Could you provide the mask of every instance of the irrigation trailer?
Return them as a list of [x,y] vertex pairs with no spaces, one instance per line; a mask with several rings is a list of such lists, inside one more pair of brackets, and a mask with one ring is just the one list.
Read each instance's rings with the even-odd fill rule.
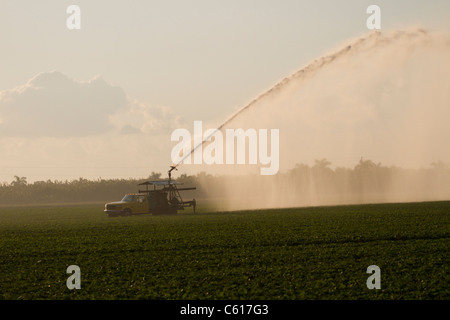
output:
[[[145,190],[138,190],[138,192],[125,195],[121,201],[117,202],[113,202],[105,204],[104,212],[110,217],[119,216],[128,216],[140,214],[176,214],[180,210],[184,210],[184,208],[192,206],[195,214],[196,204],[196,200],[184,201],[181,196],[180,191],[195,190],[197,187],[178,188],[181,183],[171,180],[171,171],[176,169],[173,165],[169,171],[169,180],[157,181],[148,181],[138,184],[140,186],[146,186]],[[149,187],[153,185],[153,189]]]

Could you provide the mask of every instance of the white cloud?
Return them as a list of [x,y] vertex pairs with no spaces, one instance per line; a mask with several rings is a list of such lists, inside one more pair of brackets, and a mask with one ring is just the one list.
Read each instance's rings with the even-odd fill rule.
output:
[[110,85],[102,78],[98,76],[88,81],[82,82],[73,80],[59,72],[39,73],[24,85],[0,92],[0,132],[1,136],[43,137],[91,136],[118,130],[123,133],[164,133],[177,125],[180,120],[174,117],[170,108],[166,107],[152,106],[130,99],[120,87]]
[[169,136],[174,129],[183,125],[183,118],[179,116],[175,116],[171,108],[163,106],[156,106],[150,105],[134,100],[135,101],[130,101],[126,107],[120,109],[109,117],[110,122],[116,127],[120,129],[122,133],[127,134],[137,133],[154,134],[166,134]]
[[183,126],[182,118],[175,116],[171,108],[163,106],[155,106],[132,99],[119,87],[110,85],[99,76],[84,82],[75,81],[60,72],[39,73],[24,85],[8,90],[0,91],[0,147],[2,151],[0,181],[10,181],[14,175],[26,176],[29,182],[50,179],[75,179],[79,177],[92,178],[145,177],[152,171],[164,172],[170,164],[171,132],[176,128]]
[[109,85],[100,76],[86,82],[77,82],[58,72],[40,73],[28,81],[25,85],[0,92],[0,116],[3,121],[0,125],[0,134],[8,136],[83,136],[101,133],[111,128],[107,115],[113,113],[121,107],[125,106],[127,102],[126,96],[122,89]]

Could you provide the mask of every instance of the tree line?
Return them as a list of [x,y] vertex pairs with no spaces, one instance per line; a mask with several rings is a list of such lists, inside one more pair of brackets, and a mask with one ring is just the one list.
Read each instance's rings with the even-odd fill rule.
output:
[[[232,204],[243,207],[267,207],[376,202],[442,200],[450,200],[450,167],[442,162],[432,163],[429,168],[409,169],[397,167],[388,167],[372,161],[362,159],[352,168],[338,167],[332,170],[330,161],[321,158],[312,165],[300,164],[285,172],[280,172],[273,176],[249,175],[238,176],[224,175],[213,175],[202,172],[195,175],[180,174],[176,180],[186,186],[196,186],[197,190],[184,193],[185,198],[207,199],[227,202],[233,208]],[[104,179],[90,180],[82,178],[69,181],[50,180],[28,183],[26,177],[15,176],[11,183],[0,183],[0,205],[103,202],[118,201],[127,193],[138,192],[139,183],[150,180],[162,180],[162,174],[153,172],[148,177],[140,179]]]

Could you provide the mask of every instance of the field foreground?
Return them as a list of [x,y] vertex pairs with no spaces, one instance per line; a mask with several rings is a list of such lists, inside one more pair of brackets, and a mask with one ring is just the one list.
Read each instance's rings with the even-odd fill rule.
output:
[[[449,251],[450,245],[450,202],[419,203],[366,205],[265,210],[255,211],[185,213],[174,216],[140,216],[109,218],[104,214],[102,206],[17,207],[0,209],[0,299],[284,299],[450,299]],[[81,290],[69,290],[65,284],[69,276],[65,271],[70,264],[81,268]],[[368,290],[366,283],[369,276],[366,271],[371,264],[381,268],[381,290]]]

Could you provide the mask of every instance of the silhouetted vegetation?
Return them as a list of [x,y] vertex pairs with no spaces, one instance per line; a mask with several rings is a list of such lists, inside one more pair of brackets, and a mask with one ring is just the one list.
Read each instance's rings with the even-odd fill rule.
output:
[[[272,176],[222,176],[212,175],[202,172],[194,176],[182,174],[175,179],[187,186],[197,186],[197,191],[186,193],[186,197],[194,197],[198,199],[231,199],[237,197],[244,201],[251,201],[251,198],[262,198],[269,202],[272,196],[274,205],[307,205],[353,203],[398,201],[415,199],[420,200],[437,200],[450,199],[450,167],[442,162],[434,162],[429,168],[407,169],[396,167],[387,167],[362,158],[353,169],[340,167],[333,169],[327,159],[316,160],[313,166],[298,164],[289,171]],[[105,179],[89,180],[82,178],[70,181],[51,180],[28,183],[26,177],[15,176],[13,182],[0,184],[0,205],[94,202],[106,202],[120,200],[124,194],[138,191],[138,184],[144,181],[162,179],[162,174],[153,172],[145,179]]]

